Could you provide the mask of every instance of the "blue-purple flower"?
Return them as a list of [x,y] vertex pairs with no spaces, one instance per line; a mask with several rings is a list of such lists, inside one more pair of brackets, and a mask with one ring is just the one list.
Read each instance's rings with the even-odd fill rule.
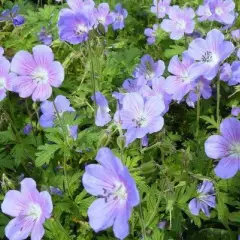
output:
[[96,233],[113,226],[114,235],[119,239],[125,239],[129,233],[129,226],[128,221],[131,215],[132,208],[139,204],[140,200],[139,194],[134,180],[129,173],[128,169],[123,165],[119,158],[113,155],[110,149],[106,148],[101,148],[98,152],[96,159],[99,164],[91,164],[86,166],[82,181],[84,187],[87,192],[99,198],[92,203],[88,210],[89,223]]
[[158,228],[163,230],[164,229],[166,228],[167,222],[168,221],[162,221],[158,223]]
[[210,22],[212,14],[209,4],[209,0],[204,0],[204,5],[200,5],[197,10],[196,13],[199,16],[198,21],[200,21],[200,22],[209,20]]
[[230,118],[224,119],[220,125],[220,131],[221,135],[214,135],[209,137],[205,143],[205,150],[206,154],[209,158],[216,159],[220,159],[220,160],[214,170],[216,175],[221,178],[225,179],[232,178],[240,170],[239,165],[240,167],[240,121],[237,119],[232,117]]
[[227,82],[229,86],[231,86],[236,85],[240,83],[240,61],[234,61],[231,65],[228,63],[223,64],[220,70],[220,79],[223,81]]
[[174,40],[178,40],[182,38],[183,37],[185,33],[190,35],[193,31],[195,26],[194,16],[195,18],[195,13],[193,9],[191,8],[184,8],[182,9],[178,7],[180,6],[174,6],[169,9],[168,16],[169,14],[169,19],[164,19],[161,24],[161,28],[165,31],[171,33],[170,38]]
[[41,31],[38,33],[39,41],[48,46],[50,46],[52,43],[52,35],[48,33],[45,27],[42,27]]
[[114,30],[123,29],[125,25],[125,19],[127,18],[128,14],[127,10],[123,8],[121,4],[117,4],[115,8],[114,17],[113,28]]
[[25,20],[25,18],[23,16],[19,15],[18,16],[19,8],[16,4],[11,10],[8,9],[2,12],[0,16],[0,21],[12,21],[13,25],[15,26],[19,26],[23,24],[24,24]]
[[28,238],[30,235],[32,240],[42,239],[45,232],[43,226],[44,222],[51,217],[51,215],[53,208],[52,202],[50,194],[46,191],[39,192],[36,187],[36,182],[30,178],[26,178],[21,181],[21,191],[11,190],[7,192],[1,205],[2,212],[14,218],[9,222],[5,229],[5,234],[7,238],[13,240],[13,239],[20,240]]
[[235,18],[234,10],[235,8],[235,4],[233,0],[209,0],[209,6],[212,14],[211,19],[219,22],[225,24],[231,24],[234,22]]
[[171,0],[153,0],[153,6],[151,8],[151,12],[155,14],[158,18],[164,18],[168,13],[170,6]]
[[237,30],[233,30],[231,33],[232,38],[236,41],[239,41],[240,39],[240,29],[235,29]]
[[143,97],[138,93],[129,93],[124,96],[123,102],[123,107],[119,112],[120,116],[122,129],[128,130],[125,135],[126,139],[126,146],[133,142],[137,138],[141,139],[147,135],[161,130],[164,124],[164,120],[161,115],[165,109],[165,105],[163,101],[162,101],[157,97],[151,97],[145,101]]
[[30,124],[26,124],[24,128],[23,129],[23,133],[26,135],[30,134],[32,130],[32,125]]
[[95,6],[95,4],[93,0],[67,0],[67,3],[70,8],[74,11],[76,12],[77,11],[85,9],[88,10],[93,10],[94,6]]
[[206,79],[211,80],[216,76],[219,70],[220,65],[225,59],[229,57],[234,50],[234,45],[230,42],[224,40],[224,36],[218,29],[214,29],[207,33],[206,39],[198,38],[192,41],[189,46],[188,53],[196,62],[193,67],[193,69],[199,76],[203,75]]
[[231,115],[238,117],[238,116],[240,113],[240,107],[233,106],[231,111]]
[[134,77],[138,80],[138,84],[139,86],[147,84],[148,82],[154,80],[152,79],[157,78],[163,75],[165,69],[165,65],[163,61],[161,60],[156,61],[158,62],[154,62],[153,58],[150,55],[146,54],[141,59],[141,63],[138,65],[137,66],[133,74]]
[[202,77],[200,77],[200,78],[195,81],[197,81],[195,87],[194,85],[194,89],[190,91],[186,99],[186,103],[191,107],[195,107],[195,103],[201,98],[201,96],[205,99],[209,99],[212,95],[211,81],[209,81]]
[[[12,91],[13,85],[13,80],[16,74],[10,73],[10,63],[5,57],[0,54],[0,101],[4,99],[6,96],[6,92],[8,91]],[[3,48],[2,50],[2,55],[3,53]]]
[[201,210],[208,218],[210,215],[209,208],[215,208],[216,204],[215,190],[212,182],[205,180],[204,180],[202,184],[198,187],[197,194],[196,198],[193,198],[189,203],[189,208],[190,212],[194,215],[199,215],[200,211]]
[[101,24],[104,26],[106,33],[109,25],[113,23],[115,19],[113,14],[111,12],[110,14],[110,9],[108,3],[102,3],[98,5],[98,7],[94,9],[94,15],[96,19],[96,25]]
[[[55,98],[54,103],[51,101],[49,101],[47,100],[42,103],[40,107],[42,114],[40,117],[39,122],[40,126],[44,127],[45,128],[50,128],[54,126],[54,122],[57,118],[59,116],[61,118],[65,111],[66,112],[74,112],[75,110],[70,106],[70,102],[65,96],[59,95]],[[67,126],[68,131],[70,136],[74,139],[76,140],[77,136],[77,132],[78,126]]]
[[156,40],[157,32],[160,28],[160,25],[159,24],[155,24],[154,23],[153,28],[146,28],[144,32],[145,36],[147,36],[147,41],[149,45],[150,45],[154,44]]
[[72,44],[78,44],[87,41],[89,37],[89,33],[93,28],[96,22],[96,20],[94,16],[93,11],[88,9],[80,9],[76,12],[72,10],[68,9],[62,9],[59,14],[58,26],[59,30],[59,34],[60,38],[62,41],[66,41]]
[[199,77],[198,72],[193,69],[194,60],[193,60],[186,51],[182,55],[182,61],[179,60],[178,56],[175,56],[171,59],[168,67],[168,71],[174,75],[167,76],[166,82],[165,89],[168,94],[172,94],[172,99],[177,101],[181,101],[186,94],[193,90],[194,86],[195,80]]
[[111,117],[109,113],[110,111],[108,104],[108,102],[104,95],[100,92],[95,92],[95,93],[92,97],[92,99],[97,105],[98,106],[95,118],[95,124],[98,126],[103,126],[110,122],[111,121]]

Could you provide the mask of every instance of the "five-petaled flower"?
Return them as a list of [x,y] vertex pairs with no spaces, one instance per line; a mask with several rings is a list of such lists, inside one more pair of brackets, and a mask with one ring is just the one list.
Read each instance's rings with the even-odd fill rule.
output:
[[136,185],[127,168],[122,163],[120,159],[113,155],[113,154],[109,148],[101,148],[98,152],[96,159],[99,164],[93,164],[87,165],[82,179],[83,185],[86,191],[91,194],[100,197],[92,203],[88,210],[89,223],[96,233],[113,226],[113,230],[116,237],[123,240],[129,233],[129,226],[128,221],[131,215],[132,208],[139,204],[140,200],[139,194]]
[[43,101],[47,99],[51,96],[52,92],[52,87],[59,87],[62,83],[64,79],[64,71],[63,67],[60,62],[54,60],[54,55],[52,51],[48,46],[44,45],[38,45],[32,48],[33,54],[23,50],[18,52],[13,58],[11,64],[11,71],[18,75],[13,79],[13,90],[20,94],[18,95],[23,98],[26,98],[32,95],[33,101]]
[[210,158],[216,159],[220,159],[220,160],[214,170],[217,176],[221,178],[226,179],[233,177],[240,170],[239,165],[240,167],[240,122],[238,119],[231,117],[233,118],[228,118],[222,121],[220,125],[220,131],[221,135],[214,135],[209,137],[205,143],[205,149],[206,155]]
[[30,178],[26,178],[21,181],[21,191],[13,190],[8,191],[3,200],[1,207],[2,212],[14,218],[8,224],[5,229],[5,234],[8,239],[13,239],[20,240],[28,238],[31,234],[31,240],[38,240],[43,238],[44,232],[43,223],[44,225],[45,220],[50,218],[53,208],[51,197],[47,191],[39,192],[36,187],[36,184],[34,180]]

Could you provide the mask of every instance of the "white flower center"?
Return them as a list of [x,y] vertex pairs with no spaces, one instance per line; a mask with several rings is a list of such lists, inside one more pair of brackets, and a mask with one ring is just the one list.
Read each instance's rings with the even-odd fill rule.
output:
[[231,148],[231,152],[234,154],[240,155],[240,142],[238,142],[233,144],[232,144]]
[[0,88],[5,88],[6,86],[6,81],[4,77],[0,77]]
[[220,16],[224,13],[222,8],[218,7],[215,9],[215,13]]
[[78,24],[76,27],[75,34],[80,35],[81,35],[88,32],[88,29],[86,25],[84,24]]
[[177,29],[182,30],[184,30],[186,27],[186,22],[182,19],[181,19],[176,22],[177,27],[176,25]]
[[39,204],[37,204],[31,203],[28,210],[27,215],[30,216],[35,220],[37,220],[41,217],[42,211],[41,206],[40,208]]
[[119,182],[116,184],[115,191],[114,190],[113,195],[119,199],[124,200],[128,199],[127,198],[127,192],[126,188],[123,183]]
[[123,21],[123,15],[119,14],[116,16],[116,20],[119,21]]
[[103,16],[99,16],[97,19],[99,23],[103,24],[104,25],[106,21],[106,18]]
[[136,123],[137,127],[141,128],[142,127],[146,127],[148,123],[147,119],[144,115],[143,113],[141,116],[136,119],[134,119],[132,120]]
[[48,83],[48,71],[45,69],[41,67],[38,68],[33,72],[31,76],[34,81],[36,81],[36,82],[41,84]]
[[213,66],[218,63],[219,60],[216,54],[215,54],[210,51],[206,51],[202,56],[202,62],[206,63],[212,66]]

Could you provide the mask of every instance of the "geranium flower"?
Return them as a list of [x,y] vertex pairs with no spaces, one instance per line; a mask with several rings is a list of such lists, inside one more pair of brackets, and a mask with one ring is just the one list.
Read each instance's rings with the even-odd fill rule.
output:
[[165,109],[163,112],[164,115],[169,109],[169,105],[172,100],[172,96],[166,92],[166,82],[165,78],[161,77],[158,78],[154,78],[151,82],[151,86],[147,85],[143,85],[140,89],[139,91],[142,95],[144,97],[147,99],[148,99],[154,96],[159,98],[159,100],[164,102],[165,108]]
[[146,28],[144,32],[145,36],[147,36],[147,41],[149,45],[153,45],[151,44],[155,43],[158,29],[160,29],[160,25],[159,24],[155,24],[154,23],[153,28]]
[[96,19],[97,23],[96,25],[101,24],[104,26],[105,30],[106,33],[108,29],[108,26],[114,22],[114,16],[111,12],[110,14],[110,9],[108,3],[102,3],[98,5],[98,7],[94,9],[94,15]]
[[98,107],[95,118],[95,124],[98,126],[103,126],[110,122],[111,121],[111,117],[109,113],[110,111],[108,104],[108,102],[104,95],[100,92],[95,92],[94,96],[92,96],[92,100],[95,101]]
[[174,40],[178,40],[182,38],[184,35],[184,33],[189,34],[193,32],[195,24],[194,20],[193,20],[195,16],[194,10],[191,8],[185,8],[181,9],[177,6],[174,6],[169,9],[168,16],[169,14],[169,19],[164,19],[161,24],[161,28],[165,31],[171,33],[170,38]]
[[236,41],[240,40],[240,29],[235,29],[237,30],[233,30],[231,33],[232,38]]
[[240,121],[235,118],[228,118],[223,120],[220,126],[220,131],[221,135],[214,135],[209,137],[205,143],[205,149],[206,155],[210,158],[216,159],[220,159],[220,160],[214,170],[216,175],[221,178],[226,179],[233,177],[239,171],[240,161]]
[[113,27],[114,30],[123,29],[125,25],[125,21],[123,21],[127,18],[128,14],[127,10],[123,8],[121,4],[117,4],[115,8],[114,18]]
[[[6,92],[8,91],[12,91],[13,80],[16,74],[10,73],[10,63],[5,57],[0,54],[0,101],[3,100],[6,96]],[[2,55],[3,53],[3,48],[2,50]]]
[[194,63],[193,70],[199,73],[199,75],[203,75],[206,79],[211,80],[216,76],[219,70],[220,65],[225,59],[229,57],[234,50],[234,45],[228,41],[224,41],[224,36],[218,29],[214,29],[207,33],[206,39],[198,38],[192,41],[189,46],[188,53],[197,63]]
[[228,82],[228,85],[231,86],[236,85],[240,83],[240,61],[234,61],[231,65],[227,63],[223,64],[223,65],[220,70],[220,79],[226,82]]
[[193,90],[190,91],[186,99],[186,103],[191,107],[195,107],[195,104],[202,95],[203,99],[209,99],[212,95],[212,93],[211,82],[206,79],[202,77],[200,77],[200,78],[195,81],[197,81],[196,85],[195,85]]
[[235,5],[234,1],[230,0],[212,0],[208,2],[212,13],[211,19],[219,22],[225,24],[232,24],[234,21],[235,17],[234,13]]
[[151,12],[155,14],[158,18],[164,18],[168,13],[170,6],[171,0],[153,0],[153,6],[151,8]]
[[199,186],[197,191],[198,193],[197,197],[193,199],[189,202],[189,208],[190,212],[194,215],[199,215],[200,210],[207,216],[209,217],[210,216],[209,207],[214,208],[215,208],[216,204],[216,200],[214,187],[212,182],[205,180],[204,180],[202,184]]
[[163,61],[161,60],[154,62],[153,58],[150,55],[146,54],[141,59],[141,63],[138,65],[137,66],[133,74],[133,76],[139,81],[137,82],[139,86],[147,84],[150,81],[155,78],[157,78],[161,76],[164,72],[165,68],[165,65]]
[[31,240],[42,239],[44,232],[43,223],[44,225],[45,220],[50,218],[53,208],[52,202],[50,194],[46,191],[39,192],[36,187],[36,184],[34,180],[30,178],[26,178],[21,181],[21,191],[12,190],[8,191],[4,198],[1,206],[2,212],[15,218],[8,223],[5,229],[5,234],[8,239],[17,239],[19,240],[28,238],[31,234]]
[[[59,95],[55,98],[54,103],[51,101],[49,101],[47,100],[42,103],[40,107],[42,114],[40,117],[39,122],[40,126],[44,127],[45,128],[50,128],[54,126],[54,122],[57,118],[58,116],[56,115],[62,116],[64,112],[74,112],[75,110],[70,106],[70,102],[65,96]],[[78,126],[76,125],[74,126],[67,126],[68,131],[70,136],[74,139],[76,140],[77,138],[77,134]]]
[[75,12],[73,10],[67,9],[62,9],[59,14],[58,26],[59,30],[59,34],[60,38],[62,41],[66,41],[72,44],[78,44],[87,41],[89,37],[89,33],[93,28],[96,22],[96,20],[93,14],[93,11],[88,9],[83,8]]
[[132,208],[139,204],[140,200],[139,194],[134,180],[129,173],[128,169],[123,165],[119,158],[114,156],[110,149],[106,148],[101,148],[98,152],[96,159],[99,164],[93,164],[87,165],[82,179],[83,185],[86,191],[91,194],[100,197],[92,203],[88,210],[89,223],[96,233],[113,226],[114,235],[119,239],[125,239],[129,233],[129,226],[128,221],[131,215]]
[[157,97],[152,97],[145,101],[143,97],[138,93],[127,93],[123,99],[123,108],[119,111],[121,122],[122,128],[127,130],[125,135],[126,139],[126,146],[133,142],[136,138],[142,138],[149,134],[160,131],[164,124],[164,120],[161,115],[165,109],[164,102]]
[[8,9],[3,11],[0,16],[0,21],[12,21],[13,25],[15,26],[19,26],[23,24],[24,24],[25,20],[26,19],[22,16],[17,14],[19,10],[19,8],[16,4],[11,10]]
[[88,10],[86,9],[90,10],[94,10],[93,9],[95,5],[94,1],[92,0],[67,0],[67,3],[70,8],[74,11],[76,12],[77,11],[85,9]]
[[39,41],[48,46],[50,46],[52,43],[52,35],[48,33],[45,27],[42,27],[41,31],[38,33]]
[[237,117],[240,113],[240,107],[233,106],[231,112],[232,115]]
[[203,21],[211,20],[212,13],[210,8],[209,3],[210,0],[204,0],[204,5],[200,5],[197,10],[196,12],[198,16],[199,16],[198,21],[202,22]]
[[20,94],[18,95],[23,98],[26,98],[32,95],[33,101],[43,101],[47,99],[51,96],[52,92],[52,87],[59,87],[62,83],[64,79],[64,71],[63,67],[60,62],[54,61],[54,55],[52,51],[48,46],[42,45],[38,45],[32,48],[33,54],[23,50],[18,52],[13,58],[11,64],[11,71],[19,75],[13,79],[14,83],[13,90]]
[[186,94],[190,92],[194,87],[194,81],[199,77],[198,74],[199,73],[192,68],[193,66],[194,60],[189,56],[187,52],[182,53],[182,61],[179,60],[178,56],[175,56],[171,59],[168,67],[168,71],[173,74],[173,76],[169,76],[166,80],[165,89],[168,94],[172,94],[172,99],[177,101],[181,101]]

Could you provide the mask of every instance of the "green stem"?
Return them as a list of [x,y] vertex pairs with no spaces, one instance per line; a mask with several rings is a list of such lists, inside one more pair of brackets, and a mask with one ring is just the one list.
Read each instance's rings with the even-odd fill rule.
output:
[[[88,47],[90,59],[91,69],[91,77],[92,87],[94,99],[96,99],[95,94],[96,90],[96,86],[95,79],[94,69],[93,56],[91,47],[90,42],[89,40],[88,43]],[[96,100],[94,102],[94,109],[96,113]]]
[[220,90],[220,80],[218,80],[217,83],[217,106],[216,113],[218,127],[220,124],[220,97],[221,99]]
[[64,175],[66,187],[69,197],[72,198],[72,196],[70,190],[67,174],[67,160],[65,150],[65,144],[69,145],[68,144],[66,133],[66,130],[61,118],[58,111],[54,101],[54,97],[52,93],[52,95],[53,105],[56,113],[57,115],[57,117],[60,123],[61,128],[62,128],[64,139],[64,152],[63,169]]
[[158,142],[149,147],[145,148],[144,147],[141,151],[141,153],[145,153],[144,152],[152,149],[160,146],[161,142]]
[[198,93],[197,102],[197,112],[196,125],[197,123],[196,130],[196,137],[198,143],[199,131],[199,127],[200,113],[200,97]]

